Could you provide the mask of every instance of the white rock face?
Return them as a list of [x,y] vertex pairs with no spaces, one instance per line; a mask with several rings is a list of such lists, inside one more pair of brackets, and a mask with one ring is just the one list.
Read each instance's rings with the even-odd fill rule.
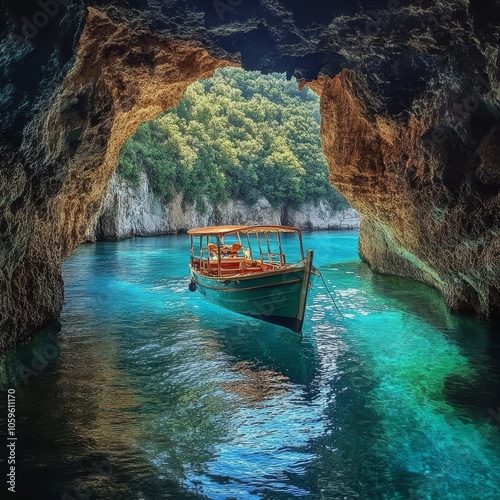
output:
[[121,239],[132,236],[143,236],[167,233],[169,229],[167,218],[168,208],[163,206],[151,191],[146,173],[141,173],[140,185],[135,187],[118,175],[114,175],[110,183],[106,194],[102,202],[98,215],[90,226],[86,236],[87,240],[94,241],[98,239]]
[[195,227],[226,224],[243,225],[287,225],[299,227],[303,229],[350,229],[359,228],[359,214],[352,208],[340,211],[333,210],[327,202],[321,201],[316,204],[311,202],[305,204],[299,209],[276,209],[263,197],[254,204],[250,205],[240,200],[232,200],[214,207],[206,203],[206,211],[200,215],[193,204],[183,207],[181,194],[177,194],[169,205],[163,205],[151,190],[146,173],[141,173],[140,185],[136,187],[116,174],[112,178],[98,215],[90,225],[86,237],[89,242],[98,239],[116,240],[134,236],[145,236],[180,232]]
[[299,210],[289,209],[286,221],[287,225],[298,227],[302,229],[355,229],[359,228],[360,218],[358,212],[353,208],[337,211],[333,210],[327,201],[322,200],[317,203],[308,202],[302,205]]

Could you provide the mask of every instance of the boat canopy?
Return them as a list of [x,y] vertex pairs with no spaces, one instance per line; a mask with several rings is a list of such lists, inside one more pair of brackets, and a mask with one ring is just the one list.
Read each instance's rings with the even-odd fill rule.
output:
[[295,233],[300,233],[300,228],[276,225],[264,226],[260,225],[252,226],[233,226],[229,225],[227,226],[213,226],[202,228],[197,228],[186,231],[188,234],[196,236],[213,235],[221,236],[233,233],[251,233],[272,232]]

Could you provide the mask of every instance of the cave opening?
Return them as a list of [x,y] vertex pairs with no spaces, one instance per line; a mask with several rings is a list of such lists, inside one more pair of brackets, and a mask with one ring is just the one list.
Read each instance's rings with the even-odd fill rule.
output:
[[[198,80],[189,86],[177,106],[140,125],[121,149],[117,166],[101,208],[101,214],[89,237],[96,240],[119,239],[131,236],[183,231],[193,224],[206,225],[267,223],[299,226],[305,229],[338,227],[341,223],[353,225],[355,221],[343,221],[349,204],[329,182],[329,170],[320,139],[320,98],[311,88],[300,89],[296,81],[278,73],[265,74],[233,67],[217,69],[212,77]],[[134,210],[134,204],[143,208]]]
[[[449,313],[473,313],[489,320],[500,315],[500,0],[407,3],[396,0],[343,0],[317,5],[291,0],[193,2],[146,0],[33,0],[4,4],[0,29],[2,81],[0,206],[0,349],[13,349],[3,357],[2,382],[17,405],[17,494],[27,498],[117,497],[164,498],[280,498],[300,496],[339,498],[495,498],[500,482],[498,393],[500,369],[498,325]],[[311,293],[302,340],[255,319],[238,317],[189,292],[189,237],[184,234],[142,239],[127,236],[180,232],[189,227],[228,223],[273,222],[317,229],[306,212],[338,201],[332,182],[362,215],[361,231],[306,231],[302,237],[324,279]],[[234,271],[238,252],[229,239],[205,260],[205,270]],[[61,333],[40,329],[60,320]],[[40,25],[22,40],[21,35],[34,20]],[[248,276],[264,268],[243,263]],[[292,74],[310,85],[301,92]],[[342,317],[328,299],[332,289]],[[4,397],[4,414],[16,407]],[[81,245],[86,240],[124,240]],[[280,253],[267,242],[269,257]]]
[[[182,17],[166,15],[170,8],[146,10],[134,25],[128,8],[107,7],[101,1],[54,19],[27,43],[13,45],[12,30],[22,33],[22,17],[4,30],[13,56],[2,60],[8,82],[2,145],[9,154],[4,157],[5,173],[0,180],[5,200],[0,226],[5,243],[0,248],[2,261],[0,320],[4,348],[24,341],[60,315],[63,297],[61,264],[82,241],[104,235],[102,210],[122,148],[140,124],[176,107],[189,84],[210,78],[216,69],[240,64],[247,69],[302,75],[321,96],[322,143],[330,169],[330,179],[363,216],[360,232],[361,257],[379,272],[415,278],[440,288],[452,308],[460,300],[462,285],[479,291],[482,298],[479,314],[487,315],[498,288],[498,205],[497,138],[498,64],[486,41],[481,49],[470,44],[472,25],[483,40],[494,40],[496,15],[484,16],[483,7],[494,3],[477,1],[468,9],[453,4],[437,16],[432,2],[426,2],[418,13],[396,2],[385,2],[382,14],[363,9],[351,17],[344,2],[319,13],[293,2],[278,9],[273,2],[255,8],[244,4],[221,20],[211,4],[202,26],[199,8]],[[464,102],[483,102],[470,116],[471,131],[464,129],[449,112]],[[288,185],[277,175],[268,176],[278,189],[270,190],[270,198],[281,191],[300,199],[296,175]],[[470,234],[469,226],[485,236],[451,253],[457,234]],[[168,200],[176,181],[182,186],[182,179],[167,177],[151,186]],[[453,155],[445,154],[453,146],[454,130],[467,147]],[[450,29],[464,34],[449,53]],[[478,94],[473,83],[477,75],[489,82]],[[222,192],[205,194],[209,203],[198,203],[200,211]],[[435,143],[428,152],[421,142],[427,134]],[[279,220],[288,222],[289,210],[283,210]],[[236,181],[226,194],[228,199],[238,188]],[[465,159],[466,167],[455,170],[454,164]],[[297,21],[314,24],[305,31]],[[31,296],[39,297],[36,308],[31,307]],[[222,176],[213,174],[210,179],[222,183]],[[24,12],[30,20],[38,10]],[[17,19],[21,13],[21,7],[12,12]],[[150,234],[146,227],[134,234]],[[474,247],[485,249],[477,257]],[[450,130],[446,137],[435,131]],[[413,262],[425,263],[415,270]],[[432,23],[420,22],[425,15]],[[182,229],[183,224],[164,232]],[[375,26],[374,37],[367,28]]]

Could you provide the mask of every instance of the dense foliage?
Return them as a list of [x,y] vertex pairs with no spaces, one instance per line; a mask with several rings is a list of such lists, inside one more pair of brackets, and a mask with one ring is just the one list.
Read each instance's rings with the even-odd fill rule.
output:
[[141,169],[147,173],[154,191],[167,203],[171,200],[175,192],[182,192],[184,201],[197,204],[198,209],[203,210],[204,196],[212,203],[224,202],[230,199],[241,199],[253,204],[262,195],[275,207],[286,205],[297,206],[308,200],[327,200],[334,208],[343,208],[348,204],[328,182],[328,167],[321,147],[319,130],[320,118],[318,97],[309,89],[299,90],[295,81],[289,81],[281,74],[264,75],[233,68],[217,70],[214,78],[194,83],[189,87],[177,108],[160,116],[155,120],[141,125],[121,151],[118,172],[133,183],[139,182]]

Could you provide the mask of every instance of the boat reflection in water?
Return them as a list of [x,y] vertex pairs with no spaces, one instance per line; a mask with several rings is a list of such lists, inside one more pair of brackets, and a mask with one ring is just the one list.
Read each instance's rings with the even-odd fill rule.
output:
[[[198,289],[209,301],[232,311],[285,327],[295,332],[300,332],[302,328],[312,267],[313,251],[308,249],[306,258],[304,255],[301,232],[298,228],[283,226],[216,226],[204,228],[193,229],[187,232],[191,237],[191,253],[190,266],[191,276],[190,291]],[[296,234],[300,252],[300,259],[296,262],[288,263],[282,247],[282,235],[287,233]]]

